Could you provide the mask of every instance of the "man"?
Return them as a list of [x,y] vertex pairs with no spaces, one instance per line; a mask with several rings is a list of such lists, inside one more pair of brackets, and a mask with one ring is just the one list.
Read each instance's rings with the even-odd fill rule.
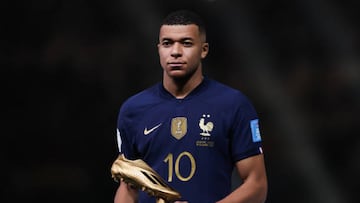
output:
[[[253,203],[265,201],[267,190],[267,181],[261,144],[261,140],[257,115],[251,103],[241,92],[203,76],[202,67],[202,61],[208,54],[209,46],[206,40],[206,32],[202,21],[197,15],[189,11],[180,10],[170,14],[164,20],[160,28],[158,50],[161,65],[163,69],[163,81],[128,99],[121,107],[118,120],[118,141],[120,153],[130,160],[141,159],[151,167],[173,188],[180,192],[182,198],[176,202],[204,203],[249,202]],[[115,203],[146,202],[155,202],[154,198],[131,187],[126,182],[121,182],[115,196]],[[234,166],[244,182],[236,189],[231,192],[231,176]]]

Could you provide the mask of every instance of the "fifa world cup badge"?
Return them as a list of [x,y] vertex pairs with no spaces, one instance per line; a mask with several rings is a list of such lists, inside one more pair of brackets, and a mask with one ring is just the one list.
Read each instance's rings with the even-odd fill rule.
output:
[[172,119],[171,124],[171,132],[172,136],[179,140],[186,135],[187,131],[187,118],[185,117],[176,117]]

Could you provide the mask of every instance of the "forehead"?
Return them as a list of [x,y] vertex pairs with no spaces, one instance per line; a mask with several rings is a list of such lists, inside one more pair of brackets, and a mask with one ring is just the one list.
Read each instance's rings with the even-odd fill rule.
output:
[[160,29],[160,33],[159,36],[160,40],[165,38],[168,39],[173,39],[190,38],[194,38],[192,39],[199,38],[200,36],[200,34],[198,26],[194,24],[190,24],[188,25],[162,25]]

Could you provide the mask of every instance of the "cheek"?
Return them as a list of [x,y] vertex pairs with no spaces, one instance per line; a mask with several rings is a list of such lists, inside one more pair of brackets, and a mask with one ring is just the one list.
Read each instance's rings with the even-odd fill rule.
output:
[[158,52],[160,59],[165,59],[167,56],[168,55],[166,50],[160,49]]
[[161,66],[164,67],[166,64],[166,57],[163,53],[159,52],[159,58]]
[[193,63],[197,63],[197,61],[201,61],[199,60],[203,57],[202,56],[201,52],[191,52],[193,53],[189,53],[187,56],[189,57],[187,57],[189,60],[190,61]]
[[164,56],[163,52],[160,50],[158,50],[158,54],[161,61]]

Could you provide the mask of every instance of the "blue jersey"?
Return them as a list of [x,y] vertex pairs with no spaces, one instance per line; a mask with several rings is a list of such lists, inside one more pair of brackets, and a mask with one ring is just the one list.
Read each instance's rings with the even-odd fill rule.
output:
[[[261,140],[256,112],[251,103],[241,92],[213,80],[205,78],[202,83],[183,99],[178,99],[173,96],[159,83],[129,98],[121,107],[118,120],[118,134],[119,150],[129,159],[142,159],[156,171],[175,189],[180,192],[182,199],[194,203],[212,203],[223,198],[231,192],[231,176],[234,165],[239,160],[262,153],[261,146]],[[140,203],[156,202],[145,193],[140,193],[139,199]]]

